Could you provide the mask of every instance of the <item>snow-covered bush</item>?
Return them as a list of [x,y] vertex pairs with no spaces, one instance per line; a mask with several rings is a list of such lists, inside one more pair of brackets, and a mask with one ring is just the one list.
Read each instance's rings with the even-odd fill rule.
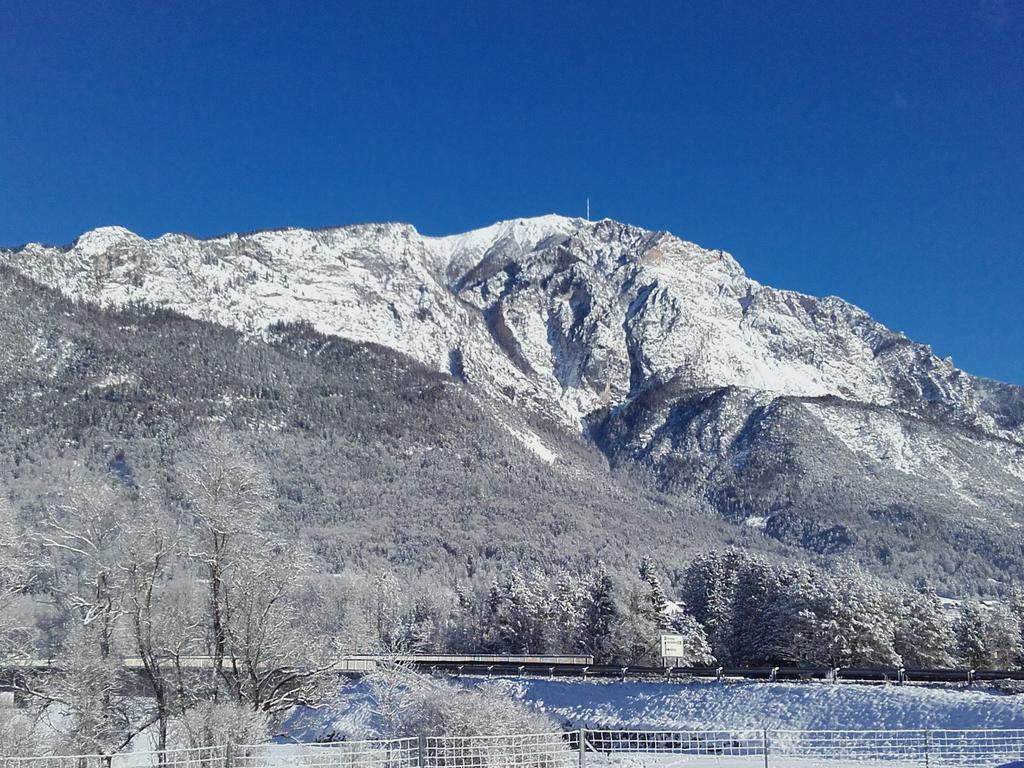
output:
[[243,703],[228,701],[212,702],[207,700],[172,721],[169,742],[175,748],[190,748],[212,746],[263,744],[267,742],[270,734],[268,716]]
[[0,757],[32,757],[40,754],[41,742],[38,735],[35,721],[26,712],[0,706]]
[[548,716],[528,707],[499,689],[484,686],[474,689],[451,684],[440,679],[413,672],[405,665],[386,663],[367,679],[374,699],[377,732],[373,735],[388,738],[406,736],[495,736],[555,732],[560,729]]

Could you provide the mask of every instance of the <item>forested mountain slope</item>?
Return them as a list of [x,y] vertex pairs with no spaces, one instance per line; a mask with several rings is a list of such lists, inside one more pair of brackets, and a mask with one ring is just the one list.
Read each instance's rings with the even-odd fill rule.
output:
[[[112,421],[97,442],[114,445],[138,431],[144,466],[156,467],[156,451],[191,422],[176,425],[178,407],[201,419],[218,419],[253,436],[276,468],[288,518],[304,518],[350,556],[365,557],[352,542],[371,531],[383,557],[427,561],[424,546],[456,528],[486,551],[521,546],[558,558],[601,551],[607,557],[650,544],[664,552],[736,536],[748,546],[796,545],[816,557],[850,556],[884,572],[961,589],[996,589],[1022,570],[1024,506],[1024,389],[972,377],[844,301],[777,290],[750,280],[730,255],[625,224],[549,216],[509,221],[462,235],[431,239],[401,224],[264,232],[200,240],[179,234],[146,240],[118,227],[92,231],[64,249],[33,244],[0,253],[10,270],[7,301],[17,307],[28,287],[13,271],[101,308],[153,305],[223,326],[203,325],[164,313],[108,314],[80,307],[69,315],[52,296],[36,291],[37,316],[6,344],[64,379],[12,383],[45,394],[18,406],[48,415],[52,388],[75,388],[74,354],[41,344],[32,323],[74,325],[49,332],[88,334],[118,361],[99,364],[88,400],[112,403],[100,418],[78,398],[60,408],[70,426],[86,419],[140,419],[150,433]],[[177,371],[191,383],[185,394],[170,393],[165,371]],[[161,403],[142,417],[127,415],[138,397]]]
[[[587,443],[539,423],[528,424],[485,404],[452,379],[388,349],[326,337],[302,326],[276,326],[263,342],[165,311],[134,309],[112,312],[74,303],[5,270],[0,271],[0,311],[7,320],[0,330],[0,487],[6,486],[18,507],[30,511],[55,492],[74,491],[78,464],[130,490],[151,482],[173,487],[175,464],[191,433],[211,425],[232,431],[240,442],[253,448],[271,474],[279,497],[281,534],[308,538],[327,570],[392,568],[461,574],[471,559],[476,570],[499,568],[502,560],[526,558],[549,564],[604,558],[611,566],[634,566],[639,552],[651,549],[669,564],[712,542],[755,543],[761,535],[725,522],[688,496],[660,494],[642,473],[611,472],[604,457]],[[560,458],[550,465],[510,432],[550,443]]]

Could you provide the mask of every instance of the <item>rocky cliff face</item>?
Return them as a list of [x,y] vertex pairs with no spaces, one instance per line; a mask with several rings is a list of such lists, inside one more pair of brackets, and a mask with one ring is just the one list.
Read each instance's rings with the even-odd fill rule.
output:
[[614,462],[632,458],[652,466],[665,485],[697,486],[727,515],[822,550],[842,549],[851,516],[892,526],[950,514],[992,531],[1014,529],[1024,520],[1024,388],[975,379],[839,298],[818,298],[759,285],[725,252],[706,250],[674,236],[614,222],[548,217],[507,221],[462,235],[431,239],[403,224],[366,225],[316,231],[282,230],[201,240],[174,234],[148,241],[118,227],[94,230],[63,249],[33,244],[0,253],[0,260],[32,279],[103,307],[141,301],[261,336],[277,320],[306,320],[324,333],[387,346],[466,382],[484,401],[498,401],[592,438]]

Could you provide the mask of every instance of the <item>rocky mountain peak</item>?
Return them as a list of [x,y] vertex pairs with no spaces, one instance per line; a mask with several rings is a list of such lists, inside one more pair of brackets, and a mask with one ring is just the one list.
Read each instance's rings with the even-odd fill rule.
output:
[[[454,378],[500,425],[544,462],[559,465],[558,441],[589,438],[613,464],[636,461],[651,468],[663,488],[692,490],[729,518],[823,553],[868,546],[855,533],[879,525],[923,532],[936,525],[969,525],[988,542],[1000,542],[1004,531],[1024,525],[1024,388],[974,378],[838,297],[819,298],[766,286],[749,278],[732,256],[662,233],[605,219],[597,222],[553,215],[504,221],[464,234],[425,237],[408,224],[371,224],[316,230],[271,230],[203,239],[171,234],[148,240],[116,226],[93,230],[64,248],[35,245],[0,251],[0,264],[70,296],[102,306],[153,305],[269,340],[278,321],[300,321],[325,334],[387,347]],[[549,445],[534,430],[554,435]]]

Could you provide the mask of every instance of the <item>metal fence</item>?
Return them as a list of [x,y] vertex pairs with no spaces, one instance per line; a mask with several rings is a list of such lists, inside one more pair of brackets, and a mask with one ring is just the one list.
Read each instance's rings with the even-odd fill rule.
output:
[[1024,730],[818,730],[814,731],[745,729],[646,731],[585,729],[571,732],[477,737],[433,736],[387,740],[347,741],[330,744],[284,744],[218,747],[150,753],[20,758],[0,757],[0,768],[246,768],[611,768],[671,768],[675,766],[718,766],[722,768],[911,768],[919,766],[926,768],[1024,768]]
[[875,766],[962,766],[973,768],[1013,766],[1024,768],[1024,730],[726,730],[671,731],[583,731],[582,762],[600,765],[648,766],[660,768],[676,765],[709,765],[780,768],[867,768]]
[[159,765],[168,768],[224,768],[227,751],[226,747],[201,747],[203,748],[171,750],[160,752],[141,752],[119,753],[111,755],[86,755],[31,757],[8,757],[0,756],[0,768],[154,768]]
[[421,740],[416,737],[387,740],[347,741],[332,744],[314,745],[289,745],[281,744],[235,747],[228,750],[223,768],[418,768],[421,764]]
[[580,765],[583,754],[580,749],[583,731],[576,732],[476,737],[427,737],[422,742],[421,768],[559,768]]

